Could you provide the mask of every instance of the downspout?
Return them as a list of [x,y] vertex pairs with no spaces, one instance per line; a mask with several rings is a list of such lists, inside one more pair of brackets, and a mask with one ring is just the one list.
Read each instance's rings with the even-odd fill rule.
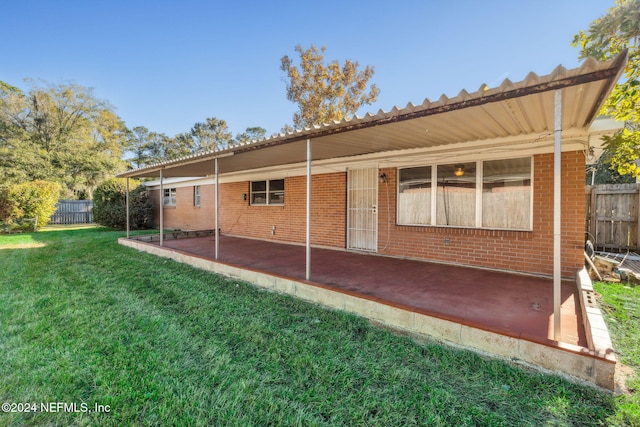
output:
[[562,126],[562,91],[559,89],[555,91],[554,134],[554,199],[553,210],[554,214],[553,227],[553,255],[554,259],[553,266],[553,291],[554,313],[554,341],[561,341],[561,148]]
[[307,138],[307,167],[306,197],[306,261],[305,276],[306,280],[310,280],[311,266],[311,195],[311,161],[312,157],[311,144],[311,140]]
[[163,171],[164,170],[160,169],[160,189],[159,206],[160,212],[159,216],[160,238],[159,236],[160,247],[163,247],[164,241],[164,220],[163,209],[164,205],[163,201],[164,199],[163,176]]
[[130,201],[130,186],[129,188],[130,180],[128,176],[126,179],[126,192],[125,196],[126,208],[126,238],[129,239],[130,237],[130,205],[129,207]]
[[214,163],[215,161],[215,228],[214,232],[215,240],[215,259],[217,260],[219,257],[219,171],[218,158],[215,158]]

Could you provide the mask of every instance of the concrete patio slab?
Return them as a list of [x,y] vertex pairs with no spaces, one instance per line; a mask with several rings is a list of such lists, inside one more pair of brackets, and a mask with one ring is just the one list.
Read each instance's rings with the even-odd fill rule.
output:
[[523,361],[552,371],[561,372],[606,388],[614,387],[615,358],[613,352],[597,353],[588,348],[578,287],[575,282],[567,281],[562,282],[562,341],[553,341],[553,284],[551,279],[374,255],[347,251],[312,248],[311,281],[305,281],[305,248],[301,246],[221,235],[219,259],[214,259],[215,243],[212,236],[167,240],[161,249],[157,243],[120,239],[121,244],[188,263],[200,268],[243,279],[262,287],[293,295],[304,300],[351,312],[397,328],[510,359]]

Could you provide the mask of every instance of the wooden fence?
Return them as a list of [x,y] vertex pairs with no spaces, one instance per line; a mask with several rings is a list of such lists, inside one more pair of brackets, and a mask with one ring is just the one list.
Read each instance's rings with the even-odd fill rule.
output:
[[587,239],[593,243],[596,250],[600,250],[614,252],[639,251],[640,231],[639,222],[640,184],[607,184],[601,185],[587,186],[586,195],[586,231]]
[[59,200],[56,211],[52,217],[51,216],[50,224],[86,224],[93,223],[93,216],[92,209],[93,205],[91,200]]

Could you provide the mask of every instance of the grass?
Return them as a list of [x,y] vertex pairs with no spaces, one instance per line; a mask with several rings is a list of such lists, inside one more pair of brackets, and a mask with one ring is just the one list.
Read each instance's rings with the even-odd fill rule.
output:
[[627,380],[627,393],[619,397],[617,413],[615,419],[618,424],[640,426],[640,294],[640,286],[629,285],[622,283],[612,283],[596,282],[594,288],[598,294],[600,302],[619,361],[635,371]]
[[[80,412],[0,413],[0,425],[140,425],[337,426],[342,425],[393,426],[421,425],[444,426],[568,426],[613,425],[622,419],[619,398],[592,387],[573,384],[561,378],[525,370],[509,364],[432,343],[416,343],[410,339],[373,326],[364,319],[343,312],[328,310],[295,299],[120,246],[115,241],[122,233],[98,228],[48,231],[0,238],[0,402],[56,402],[75,403]],[[92,410],[97,403],[110,412],[82,412],[83,405]]]

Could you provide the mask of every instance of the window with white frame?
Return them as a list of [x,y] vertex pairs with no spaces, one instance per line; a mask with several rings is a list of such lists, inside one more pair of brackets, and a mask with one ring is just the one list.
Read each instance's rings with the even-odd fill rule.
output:
[[397,222],[400,225],[423,225],[523,230],[530,230],[532,225],[532,157],[443,164],[403,168],[398,170]]
[[475,226],[476,199],[476,162],[467,162],[469,163],[437,165],[437,186],[436,225],[472,227]]
[[519,158],[515,159],[483,161],[482,206],[482,226],[489,228],[512,229],[529,229],[531,225],[531,158]]
[[168,207],[172,207],[176,206],[176,188],[166,188],[164,189],[163,202],[163,206]]
[[432,167],[429,166],[400,169],[398,175],[399,179],[398,200],[398,223],[410,225],[431,225],[431,193]]
[[275,180],[253,181],[251,183],[251,205],[284,205],[284,179],[279,179]]
[[194,186],[193,193],[193,203],[194,207],[200,207],[201,205],[201,188],[198,184],[198,186]]

